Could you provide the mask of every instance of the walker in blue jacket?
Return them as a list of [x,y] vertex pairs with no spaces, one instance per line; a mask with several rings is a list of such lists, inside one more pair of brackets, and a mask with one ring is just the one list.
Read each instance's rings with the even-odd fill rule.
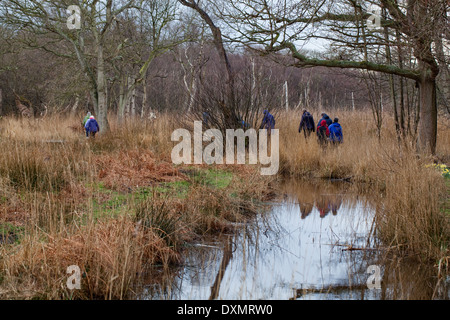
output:
[[341,125],[338,122],[338,118],[335,118],[333,123],[329,126],[330,136],[330,141],[337,144],[338,143],[342,143],[343,141],[343,134]]

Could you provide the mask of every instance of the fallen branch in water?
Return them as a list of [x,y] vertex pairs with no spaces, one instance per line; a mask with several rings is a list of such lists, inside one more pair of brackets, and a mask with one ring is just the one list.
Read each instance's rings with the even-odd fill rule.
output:
[[344,251],[373,251],[388,250],[392,248],[388,247],[390,248],[381,248],[383,247],[377,248],[358,247],[354,247],[353,245],[345,244],[331,244],[329,245],[335,246],[339,246],[348,247],[341,250]]
[[376,251],[384,249],[385,248],[366,248],[358,247],[354,247],[351,245],[347,245],[347,248],[341,250],[344,251]]

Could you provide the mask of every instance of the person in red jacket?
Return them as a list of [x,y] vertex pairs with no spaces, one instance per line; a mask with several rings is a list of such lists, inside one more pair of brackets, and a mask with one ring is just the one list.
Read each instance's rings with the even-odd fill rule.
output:
[[330,132],[328,126],[326,122],[326,120],[322,120],[317,128],[317,134],[319,142],[319,144],[323,145],[327,145],[326,144],[330,135]]

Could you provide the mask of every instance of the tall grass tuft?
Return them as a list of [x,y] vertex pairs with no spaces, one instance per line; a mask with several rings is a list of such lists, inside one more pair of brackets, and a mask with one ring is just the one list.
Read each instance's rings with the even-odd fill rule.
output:
[[427,167],[427,161],[422,161],[410,153],[399,157],[387,159],[384,164],[385,180],[385,189],[379,200],[381,204],[378,211],[377,220],[378,235],[385,243],[398,248],[409,255],[414,255],[422,261],[436,261],[449,255],[450,233],[450,218],[440,210],[441,200],[446,194],[445,182],[440,174],[434,170]]
[[162,239],[164,240],[167,246],[173,248],[176,252],[178,243],[180,242],[178,228],[183,228],[180,224],[180,215],[171,211],[168,207],[169,205],[165,199],[162,199],[153,192],[153,197],[148,197],[143,201],[135,205],[135,220],[138,225],[146,230],[150,230],[156,234]]

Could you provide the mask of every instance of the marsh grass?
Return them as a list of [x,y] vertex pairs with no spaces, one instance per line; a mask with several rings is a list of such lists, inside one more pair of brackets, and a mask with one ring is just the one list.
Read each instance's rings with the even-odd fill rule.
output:
[[[2,119],[0,142],[2,153],[0,161],[0,229],[7,236],[13,235],[15,239],[0,244],[1,284],[0,296],[4,298],[43,299],[123,299],[132,297],[147,271],[155,265],[169,266],[180,262],[180,247],[184,242],[228,228],[229,223],[245,218],[243,208],[252,209],[254,205],[250,199],[262,194],[256,191],[268,182],[250,177],[259,174],[254,170],[226,170],[222,167],[212,168],[204,167],[183,169],[197,172],[193,177],[185,175],[170,162],[170,153],[173,143],[170,139],[173,123],[171,116],[161,115],[157,122],[137,121],[120,124],[112,118],[110,132],[87,140],[79,126],[80,119],[54,116],[38,120]],[[83,275],[80,290],[67,290],[67,266],[78,265]],[[241,191],[249,197],[241,201],[237,196]],[[241,183],[234,185],[234,178]]]
[[[9,298],[76,299],[121,299],[133,297],[135,290],[147,269],[156,264],[168,266],[182,261],[179,250],[184,242],[230,230],[234,222],[242,222],[263,209],[263,202],[273,196],[270,186],[272,180],[260,175],[258,166],[235,165],[231,166],[172,166],[169,153],[174,145],[170,138],[176,123],[171,115],[162,115],[155,121],[138,121],[119,123],[112,118],[110,132],[87,141],[79,127],[80,119],[54,116],[39,120],[1,119],[0,147],[2,151],[0,162],[0,230],[17,235],[17,241],[0,244],[0,296]],[[391,120],[387,119],[379,140],[369,112],[336,112],[344,129],[345,143],[339,146],[321,149],[313,135],[308,141],[298,131],[300,115],[293,111],[280,114],[276,124],[280,129],[280,174],[300,179],[322,178],[349,179],[377,199],[377,233],[386,245],[425,261],[447,261],[449,237],[448,216],[440,205],[448,192],[443,184],[444,178],[427,164],[437,161],[444,162],[450,160],[450,131],[444,123],[439,125],[437,159],[418,158],[410,143],[398,146]],[[65,283],[68,277],[66,270],[69,265],[78,265],[83,272],[82,290],[69,291]]]
[[166,242],[167,246],[174,248],[175,252],[177,246],[180,242],[178,228],[184,228],[179,223],[181,219],[181,214],[178,212],[173,212],[167,207],[169,206],[168,199],[162,198],[157,198],[156,194],[155,192],[152,198],[148,198],[135,206],[134,213],[135,221],[140,227],[153,230],[158,236]]
[[440,209],[441,201],[446,195],[445,183],[439,173],[428,170],[423,162],[410,155],[385,163],[390,165],[391,174],[385,174],[386,186],[384,191],[385,197],[382,208],[380,208],[377,223],[379,232],[378,236],[385,242],[409,254],[418,256],[420,261],[436,261],[449,255],[448,247],[450,238],[449,231],[449,217],[444,215]]
[[377,199],[377,234],[384,244],[395,252],[413,256],[422,262],[448,261],[449,256],[450,232],[449,216],[442,213],[442,203],[448,196],[448,190],[445,185],[443,177],[430,164],[448,161],[450,154],[450,131],[444,116],[439,124],[437,153],[435,157],[420,157],[416,154],[413,141],[408,139],[401,143],[397,142],[392,119],[387,116],[379,139],[370,114],[366,112],[340,111],[330,117],[338,117],[344,131],[344,143],[336,147],[329,145],[325,149],[318,146],[317,139],[313,135],[307,140],[298,131],[298,122],[289,120],[301,117],[292,113],[281,115],[278,122],[280,126],[280,165],[284,174],[299,178],[348,179],[355,182],[362,182],[361,190],[369,193]]

